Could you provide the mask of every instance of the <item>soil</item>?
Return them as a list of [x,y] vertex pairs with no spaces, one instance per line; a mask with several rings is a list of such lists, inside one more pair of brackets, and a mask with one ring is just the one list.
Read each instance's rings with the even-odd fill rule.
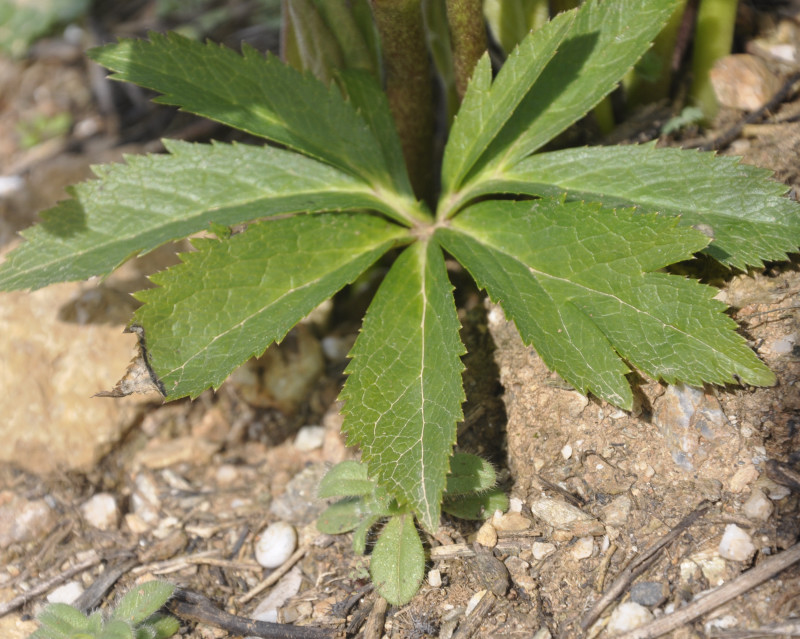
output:
[[[711,588],[731,582],[796,544],[800,530],[800,390],[800,271],[797,260],[745,274],[726,274],[719,284],[743,335],[775,373],[779,382],[772,388],[701,388],[696,412],[717,411],[711,434],[695,421],[682,431],[675,430],[669,388],[652,380],[633,379],[638,407],[629,413],[574,392],[526,349],[498,311],[465,285],[458,300],[467,354],[465,422],[459,426],[459,447],[491,459],[518,515],[492,519],[498,543],[487,551],[473,546],[481,524],[443,518],[440,532],[427,538],[432,572],[410,604],[384,611],[368,580],[368,558],[352,554],[350,535],[330,536],[317,532],[313,522],[325,504],[315,498],[316,483],[330,465],[358,455],[344,446],[336,396],[343,380],[344,353],[359,328],[353,310],[363,305],[366,292],[351,292],[291,333],[285,343],[248,364],[216,393],[207,392],[194,402],[146,403],[94,468],[34,474],[15,464],[0,465],[0,507],[18,498],[44,501],[55,515],[40,534],[0,549],[0,600],[8,601],[53,578],[52,586],[0,618],[2,636],[23,637],[37,627],[31,620],[72,565],[97,557],[92,566],[62,581],[78,581],[89,607],[108,607],[123,591],[144,580],[160,577],[211,600],[219,609],[246,617],[275,589],[289,588],[289,598],[277,607],[277,621],[325,630],[338,637],[549,637],[608,636],[609,611],[640,597],[632,586],[648,583],[662,594],[644,608],[661,617]],[[157,151],[159,135],[199,140],[230,135],[219,128],[150,104],[138,89],[107,89],[75,47],[64,52],[59,38],[39,43],[36,55],[24,61],[0,60],[3,103],[0,130],[0,169],[4,175],[25,175],[27,188],[1,200],[0,241],[4,245],[44,207],[60,197],[64,186],[86,177],[88,164],[119,157],[120,150]],[[800,567],[796,565],[699,618],[684,621],[669,637],[737,636],[732,631],[789,621],[800,634]],[[798,99],[796,91],[722,150],[772,170],[796,194],[800,185]],[[282,519],[296,526],[299,552],[277,573],[254,563],[254,545],[266,525]],[[33,113],[69,113],[76,124],[69,132],[24,150],[17,132]],[[683,521],[685,525],[584,629],[580,622],[613,581]],[[104,530],[90,525],[82,505],[101,492],[115,497],[119,518]],[[738,562],[719,555],[722,533],[733,523],[755,546]],[[230,637],[214,620],[187,617],[181,635],[193,638]],[[702,140],[714,140],[744,116],[728,109]],[[582,514],[566,523],[541,508],[555,503]],[[625,136],[639,142],[660,124],[652,110],[645,126]],[[117,33],[131,33],[143,28],[138,14],[114,26]],[[321,434],[318,444],[308,450],[297,434]],[[760,493],[766,505],[757,514],[748,506]],[[51,311],[69,319],[76,306]],[[278,585],[255,592],[271,575]],[[111,574],[104,588],[91,589]]]

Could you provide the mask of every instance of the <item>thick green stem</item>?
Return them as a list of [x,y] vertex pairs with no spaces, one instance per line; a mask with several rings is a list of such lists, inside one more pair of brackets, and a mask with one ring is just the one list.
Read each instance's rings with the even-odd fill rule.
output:
[[289,0],[284,6],[288,9],[299,55],[304,68],[312,72],[315,76],[326,84],[330,84],[335,70],[343,67],[343,60],[342,53],[336,40],[327,27],[313,4],[310,0]]
[[464,94],[476,63],[487,49],[487,40],[482,9],[482,4],[480,0],[446,0],[447,13],[453,52],[453,61],[456,87],[459,99],[463,99]]
[[377,28],[380,35],[386,76],[386,91],[392,113],[396,123],[411,181],[417,195],[420,199],[430,200],[432,196],[433,178],[432,174],[434,118],[432,82],[420,0],[370,0]]
[[730,53],[733,39],[738,0],[702,0],[698,10],[692,62],[693,82],[689,97],[703,112],[707,120],[712,120],[719,108],[710,80],[710,71],[714,63],[720,58]]

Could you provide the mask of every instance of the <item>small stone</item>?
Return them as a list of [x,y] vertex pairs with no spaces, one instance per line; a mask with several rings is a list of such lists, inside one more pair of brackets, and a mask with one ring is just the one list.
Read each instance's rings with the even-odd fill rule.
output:
[[719,555],[723,558],[735,561],[747,561],[752,557],[756,549],[749,534],[735,524],[728,524],[726,527],[718,548]]
[[797,334],[793,334],[777,339],[770,344],[769,345],[769,350],[776,355],[783,355],[791,353],[797,341]]
[[556,547],[554,544],[546,542],[533,542],[531,549],[533,557],[537,560],[541,560],[548,556],[556,551]]
[[239,471],[236,466],[229,464],[222,464],[217,469],[215,474],[217,482],[223,485],[228,485],[233,483],[239,478]]
[[1,491],[0,496],[0,548],[5,548],[14,543],[21,543],[37,539],[51,530],[55,523],[55,514],[43,499],[30,501],[15,495],[9,491]]
[[308,452],[322,447],[325,438],[326,430],[323,426],[315,425],[310,426],[305,426],[300,429],[297,434],[294,441],[294,447],[298,450],[304,452]]
[[658,606],[666,600],[666,595],[664,585],[658,582],[650,582],[646,581],[637,583],[632,586],[630,592],[631,600],[636,603],[651,608]]
[[297,533],[293,526],[287,522],[279,521],[268,526],[257,538],[255,546],[255,558],[260,565],[266,568],[275,568],[282,565],[293,553],[297,545]]
[[647,623],[653,619],[653,614],[646,607],[634,602],[624,602],[617,606],[611,614],[606,629],[611,636],[624,633],[634,629]]
[[774,506],[762,491],[758,489],[754,489],[751,494],[743,505],[743,511],[746,517],[752,520],[761,521],[767,521],[774,510]]
[[572,446],[570,444],[566,444],[562,447],[561,452],[561,454],[564,459],[567,460],[572,456],[573,452]]
[[497,531],[490,521],[486,521],[478,530],[476,536],[475,541],[479,544],[488,548],[492,548],[496,545],[498,540]]
[[758,471],[752,463],[748,462],[741,467],[731,478],[728,485],[728,490],[733,493],[740,493],[748,486],[757,480],[759,475]]
[[709,77],[716,96],[721,105],[745,111],[754,111],[760,108],[770,100],[780,87],[780,81],[777,76],[773,74],[762,60],[751,54],[732,54],[717,60],[710,72]]
[[497,514],[491,519],[492,524],[497,531],[516,532],[527,530],[530,528],[532,523],[530,519],[521,514],[521,512],[507,512],[498,516]]
[[73,604],[84,591],[84,589],[81,583],[77,581],[71,581],[64,584],[55,589],[47,595],[47,602],[54,603]]
[[134,480],[134,488],[131,495],[131,507],[132,513],[138,517],[146,524],[150,526],[154,526],[160,518],[159,511],[161,507],[161,503],[158,486],[150,473],[139,473]]
[[274,623],[278,621],[278,609],[285,604],[287,600],[298,593],[303,579],[303,573],[299,566],[294,566],[289,572],[280,579],[270,591],[268,595],[261,601],[253,612],[251,618],[261,621],[270,622]]
[[577,560],[580,560],[588,558],[592,556],[594,549],[594,538],[590,536],[579,538],[572,547],[571,552],[572,557]]
[[120,513],[114,496],[108,493],[97,493],[84,503],[80,508],[82,514],[87,523],[100,530],[112,530],[117,528],[119,520]]
[[441,573],[439,569],[433,569],[429,571],[427,579],[429,585],[433,588],[440,588],[442,585],[442,580]]
[[522,510],[523,503],[524,503],[522,499],[515,497],[511,497],[509,500],[509,512],[520,513]]
[[136,467],[143,467],[155,470],[166,468],[183,463],[199,466],[207,464],[211,459],[214,453],[220,448],[220,444],[211,442],[201,438],[190,436],[184,436],[171,439],[166,441],[155,439],[148,443],[146,447],[137,453],[132,464]]
[[519,577],[527,575],[530,565],[528,562],[516,556],[512,555],[507,558],[504,562],[509,573],[516,582]]
[[606,525],[620,527],[626,523],[630,515],[632,508],[632,500],[626,495],[621,495],[613,500],[613,501],[602,509],[600,516],[602,520]]
[[589,534],[586,529],[587,524],[591,530],[598,526],[599,534],[604,534],[602,524],[587,513],[563,501],[544,497],[533,501],[530,505],[533,514],[547,524],[558,530],[565,530],[574,532],[579,529],[579,534]]

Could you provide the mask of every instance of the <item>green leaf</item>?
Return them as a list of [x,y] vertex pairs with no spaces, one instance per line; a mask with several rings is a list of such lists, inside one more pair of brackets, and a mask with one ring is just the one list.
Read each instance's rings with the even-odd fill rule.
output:
[[144,327],[150,365],[169,399],[190,395],[194,397],[210,386],[218,387],[233,369],[252,356],[261,354],[274,341],[282,339],[290,328],[322,302],[356,278],[407,233],[406,229],[366,212],[296,216],[254,223],[245,231],[225,241],[202,239],[194,241],[196,252],[182,254],[183,263],[155,275],[150,279],[160,287],[142,291],[136,296],[145,303],[135,314],[134,321]]
[[341,534],[355,529],[362,521],[365,515],[366,510],[364,507],[365,499],[358,497],[348,497],[336,502],[324,510],[318,518],[317,523],[317,529],[321,532],[327,534]]
[[504,511],[508,509],[509,501],[503,489],[495,488],[484,493],[450,497],[446,495],[442,505],[442,510],[451,515],[462,519],[473,520],[483,520],[490,516],[497,510]]
[[156,633],[155,629],[150,626],[146,624],[144,624],[137,627],[134,632],[135,639],[156,639]]
[[318,498],[353,496],[365,496],[371,494],[376,483],[368,477],[367,467],[356,461],[349,460],[339,463],[328,471],[321,481],[318,490]]
[[478,456],[464,453],[455,453],[451,459],[450,464],[450,472],[447,477],[445,496],[449,497],[479,492],[494,487],[496,480],[496,474],[491,464],[487,461]]
[[576,15],[573,11],[561,14],[534,34],[529,35],[506,61],[493,83],[491,66],[488,53],[481,58],[475,68],[460,108],[454,120],[444,153],[442,171],[443,191],[445,195],[458,189],[472,167],[514,113],[546,66],[556,53]]
[[434,531],[438,526],[440,503],[464,396],[461,381],[462,364],[459,357],[465,350],[458,337],[459,324],[441,250],[435,243],[420,241],[405,250],[398,258],[385,278],[368,310],[361,332],[351,352],[353,358],[346,371],[349,375],[341,395],[345,402],[345,428],[349,444],[359,444],[370,472],[402,505],[409,504],[426,528]]
[[364,518],[353,531],[352,547],[355,554],[363,555],[366,550],[366,539],[370,529],[382,518],[378,515],[372,515]]
[[180,629],[180,622],[173,616],[157,613],[146,620],[146,625],[154,630],[156,639],[166,639],[178,633]]
[[61,603],[49,603],[37,617],[41,627],[37,632],[39,636],[48,639],[69,639],[75,631],[87,628],[89,624],[87,617],[83,613],[72,606]]
[[425,557],[421,541],[414,524],[414,518],[410,514],[391,518],[379,536],[370,560],[370,574],[377,590],[392,605],[402,605],[408,602],[415,594],[423,578]]
[[174,590],[174,586],[167,582],[154,580],[137,585],[125,594],[114,609],[111,619],[121,621],[135,626],[142,622],[152,615],[167,602]]
[[581,148],[536,155],[521,161],[486,190],[542,195],[555,195],[566,191],[568,200],[598,201],[609,207],[637,206],[642,212],[656,212],[680,217],[680,224],[697,228],[713,237],[713,241],[705,251],[719,261],[744,270],[748,265],[761,266],[763,260],[783,260],[800,245],[800,205],[782,196],[787,190],[787,186],[768,179],[770,171],[739,163],[738,159],[690,150],[657,147],[653,144]]
[[134,630],[129,624],[117,619],[118,620],[112,620],[104,627],[103,632],[99,635],[97,639],[135,639]]
[[271,56],[264,57],[261,53],[245,44],[241,55],[230,49],[211,43],[203,44],[172,33],[165,35],[150,33],[150,41],[127,39],[89,51],[89,57],[115,72],[112,78],[129,82],[163,93],[156,102],[178,106],[185,110],[284,145],[340,168],[373,184],[390,185],[389,174],[380,146],[368,127],[336,88],[329,89],[311,75],[301,73]]
[[678,228],[676,218],[603,209],[598,205],[542,200],[534,202],[490,201],[472,206],[452,221],[452,228],[436,231],[443,246],[462,263],[515,323],[524,341],[534,346],[546,364],[584,394],[587,390],[615,405],[630,409],[633,399],[625,375],[629,370],[623,359],[653,377],[697,385],[733,383],[736,375],[742,382],[764,386],[774,382],[774,377],[736,333],[736,323],[724,314],[725,305],[712,299],[717,290],[692,280],[653,271],[689,257],[706,246],[708,238],[690,228]]
[[126,164],[100,166],[94,169],[100,179],[83,183],[71,189],[73,197],[42,214],[42,223],[22,233],[27,241],[10,254],[0,268],[0,289],[39,288],[55,282],[79,280],[95,275],[105,275],[127,259],[170,241],[207,229],[210,223],[229,225],[278,214],[363,207],[376,209],[397,218],[363,183],[323,164],[284,150],[236,144],[206,145],[164,140],[170,155],[129,156]]
[[[674,7],[674,0],[615,0],[611,2],[589,0],[583,3],[556,53],[500,132],[486,149],[476,167],[478,181],[494,172],[502,173],[521,159],[537,150],[583,116],[613,90],[626,71],[642,56],[671,14]],[[517,65],[535,64],[528,56],[522,56]],[[530,36],[534,40],[542,33],[549,34],[543,29]]]
[[351,69],[338,72],[338,77],[353,105],[364,119],[378,142],[388,170],[391,176],[393,189],[396,193],[413,200],[413,190],[410,183],[400,141],[386,95],[374,77],[369,72]]

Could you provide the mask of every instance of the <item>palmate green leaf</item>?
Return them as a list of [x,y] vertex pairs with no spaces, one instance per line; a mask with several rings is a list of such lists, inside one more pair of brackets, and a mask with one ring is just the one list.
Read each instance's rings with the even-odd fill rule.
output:
[[27,241],[10,254],[0,268],[0,289],[39,288],[55,282],[80,280],[96,275],[106,275],[127,259],[151,250],[162,244],[207,229],[211,223],[229,225],[278,214],[348,208],[373,208],[396,218],[400,218],[362,182],[324,164],[288,151],[267,147],[220,144],[206,145],[164,140],[170,155],[128,156],[127,164],[107,165],[94,168],[99,179],[74,186],[72,198],[43,213],[41,223],[23,232]]
[[774,382],[774,376],[735,332],[736,323],[724,314],[724,305],[712,299],[717,290],[689,279],[653,271],[683,259],[704,248],[710,239],[693,229],[677,226],[677,219],[656,215],[603,209],[598,205],[547,199],[532,202],[488,201],[471,207],[452,221],[451,227],[436,231],[442,246],[461,262],[516,324],[525,343],[532,344],[547,365],[583,393],[589,391],[617,406],[631,408],[632,393],[624,375],[629,371],[623,359],[652,377],[695,384],[741,382],[764,386]]
[[783,260],[800,245],[800,205],[782,196],[787,190],[787,186],[768,179],[770,171],[740,163],[738,159],[690,150],[657,147],[654,143],[643,145],[578,148],[535,155],[523,160],[495,181],[481,186],[487,192],[509,192],[542,196],[566,193],[569,200],[597,201],[608,207],[637,206],[641,211],[680,216],[680,224],[697,228],[714,239],[704,251],[721,262],[741,269],[762,265],[762,260]]
[[558,16],[539,31],[527,37],[506,61],[494,81],[488,53],[481,58],[475,68],[459,111],[454,120],[444,154],[442,170],[443,193],[451,193],[458,189],[469,171],[480,156],[513,114],[547,64],[556,53],[570,26],[575,17],[575,12],[571,11]]
[[352,359],[346,371],[349,375],[341,395],[345,402],[345,429],[350,444],[358,444],[371,475],[403,504],[408,504],[416,513],[422,525],[431,530],[438,528],[441,496],[445,486],[449,460],[456,435],[456,424],[461,418],[461,404],[464,399],[461,377],[463,366],[459,357],[465,350],[458,337],[459,323],[441,249],[434,243],[421,241],[409,247],[399,256],[382,283],[366,315],[361,332],[351,353]]
[[368,213],[339,213],[302,215],[254,223],[244,232],[224,241],[205,239],[195,241],[196,252],[182,254],[183,263],[153,276],[152,280],[160,287],[139,292],[136,296],[145,303],[135,314],[134,321],[144,327],[150,366],[159,379],[168,399],[197,395],[209,386],[218,387],[233,369],[252,356],[261,354],[274,341],[282,339],[290,328],[326,299],[356,278],[390,248],[407,236],[407,229]]
[[416,593],[424,575],[424,566],[425,560],[423,547],[415,526],[413,516],[409,514],[391,518],[380,534],[371,556],[370,565],[370,574],[377,590],[392,605],[402,605],[408,602]]
[[276,142],[337,167],[376,185],[392,186],[392,179],[379,143],[365,122],[335,87],[328,88],[311,75],[301,73],[270,55],[266,56],[244,44],[241,55],[231,49],[212,43],[203,44],[173,33],[166,35],[151,33],[149,41],[128,39],[91,50],[88,56],[114,72],[112,78],[127,81],[164,94],[156,100]]
[[[617,0],[609,1],[589,0],[582,4],[558,50],[515,111],[481,156],[472,173],[475,182],[490,178],[492,173],[502,173],[521,159],[537,150],[583,116],[613,90],[626,71],[642,56],[674,9],[674,0]],[[536,63],[528,54],[514,61],[520,67]],[[542,33],[547,37],[551,31],[543,29],[530,36],[533,41]],[[474,91],[485,90],[483,86],[476,85]]]

